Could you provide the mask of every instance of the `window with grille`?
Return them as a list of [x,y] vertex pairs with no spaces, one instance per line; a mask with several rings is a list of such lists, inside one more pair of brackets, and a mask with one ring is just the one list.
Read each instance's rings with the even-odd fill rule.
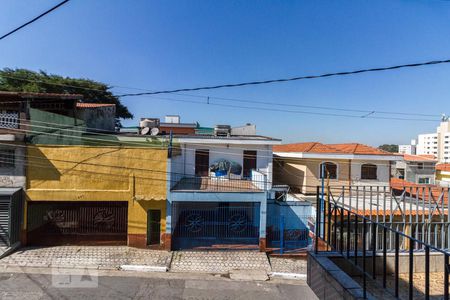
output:
[[14,168],[15,156],[15,151],[12,149],[0,149],[0,168]]
[[19,114],[18,112],[10,111],[0,111],[0,128],[13,128],[15,129],[19,127]]
[[377,166],[373,164],[363,164],[361,167],[361,179],[376,180],[377,178]]

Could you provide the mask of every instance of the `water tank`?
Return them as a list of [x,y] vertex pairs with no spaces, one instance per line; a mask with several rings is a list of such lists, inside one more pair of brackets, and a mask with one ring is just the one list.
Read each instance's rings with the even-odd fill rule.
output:
[[231,130],[231,126],[229,125],[216,125],[214,128],[214,135],[217,136],[230,136]]

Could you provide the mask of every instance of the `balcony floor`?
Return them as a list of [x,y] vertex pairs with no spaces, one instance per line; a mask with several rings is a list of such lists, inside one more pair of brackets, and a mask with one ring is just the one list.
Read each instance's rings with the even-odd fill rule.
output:
[[189,191],[212,192],[261,192],[262,190],[253,184],[251,180],[242,180],[221,178],[203,177],[185,177],[178,181],[171,191],[178,192]]

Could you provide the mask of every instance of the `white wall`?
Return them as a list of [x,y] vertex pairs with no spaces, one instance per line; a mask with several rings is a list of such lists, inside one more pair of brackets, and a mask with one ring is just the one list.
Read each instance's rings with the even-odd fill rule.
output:
[[[24,167],[26,158],[25,149],[22,145],[18,146],[19,147],[14,147],[15,151],[15,162],[14,166],[8,167],[0,167],[0,187],[25,187],[25,169]],[[7,147],[5,146],[0,148],[0,151],[9,150],[13,147]]]
[[[372,184],[377,185],[389,185],[390,179],[390,170],[389,161],[376,161],[366,160],[362,161],[358,160],[353,160],[351,167],[351,175],[352,183],[356,185],[368,185]],[[377,166],[377,180],[361,180],[361,164],[372,164]]]
[[[257,150],[257,169],[262,172],[265,173],[272,178],[272,145],[266,145],[213,145],[209,144],[201,145],[182,144],[182,156],[177,157],[177,161],[183,161],[183,173],[189,175],[195,175],[195,149],[209,149],[209,165],[210,165],[220,159],[224,159],[238,163],[243,167],[243,150]],[[174,163],[171,167],[174,168]]]

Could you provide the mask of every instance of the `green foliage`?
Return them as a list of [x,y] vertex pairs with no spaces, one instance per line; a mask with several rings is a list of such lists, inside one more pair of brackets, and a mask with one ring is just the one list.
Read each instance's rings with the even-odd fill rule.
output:
[[399,148],[398,145],[392,144],[384,144],[378,147],[378,148],[385,151],[393,153],[398,153]]
[[112,93],[109,86],[103,83],[88,79],[80,78],[71,78],[47,73],[43,71],[36,72],[24,69],[13,69],[5,68],[0,71],[0,91],[23,92],[52,93],[58,93],[79,94],[83,95],[83,102],[92,103],[112,103],[116,105],[116,118],[129,119],[134,117],[125,105],[121,103],[119,98]]

